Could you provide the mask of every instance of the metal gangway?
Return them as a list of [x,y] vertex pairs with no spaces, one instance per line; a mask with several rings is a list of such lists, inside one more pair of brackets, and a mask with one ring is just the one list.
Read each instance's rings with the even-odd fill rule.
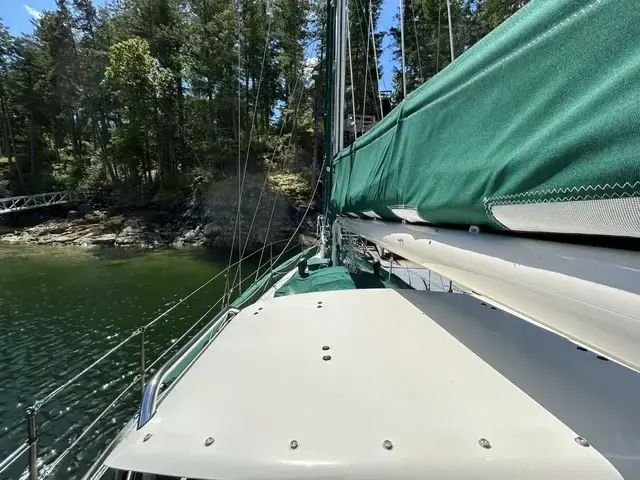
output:
[[77,191],[66,191],[54,192],[12,197],[0,199],[0,215],[10,213],[36,209],[50,206],[59,205],[78,204],[89,200],[93,197],[93,192],[86,190],[79,190]]

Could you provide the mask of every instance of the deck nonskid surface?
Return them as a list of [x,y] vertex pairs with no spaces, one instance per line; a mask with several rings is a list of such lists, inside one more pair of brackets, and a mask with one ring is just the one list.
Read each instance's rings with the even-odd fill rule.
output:
[[[593,447],[582,447],[575,442],[575,433],[438,324],[405,293],[389,289],[324,292],[278,298],[242,310],[169,393],[148,425],[128,437],[107,462],[112,466],[200,478],[315,478],[334,475],[346,478],[511,478],[620,478],[613,468]],[[441,295],[443,300],[464,295],[412,291],[417,295]],[[216,440],[211,446],[204,446],[208,436]],[[486,439],[492,448],[483,448],[481,439]],[[146,443],[141,440],[149,433],[153,435]]]

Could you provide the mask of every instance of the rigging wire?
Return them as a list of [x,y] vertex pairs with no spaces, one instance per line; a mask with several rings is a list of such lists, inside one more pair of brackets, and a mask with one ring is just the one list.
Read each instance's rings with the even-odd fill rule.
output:
[[[352,122],[354,133],[354,139],[358,138],[357,132],[355,104],[355,88],[353,71],[352,54],[351,39],[350,22],[347,22],[347,29],[348,51],[349,64],[350,76],[351,92],[352,112],[353,117]],[[349,4],[347,0],[347,6],[346,11],[349,12]]]
[[[229,266],[231,263],[235,244],[236,232],[238,239],[238,253],[239,259],[238,270],[241,282],[242,280],[242,259],[243,253],[241,237],[241,216],[242,196],[246,177],[247,169],[256,117],[261,86],[263,80],[264,72],[270,37],[272,20],[273,16],[268,14],[268,7],[266,10],[268,17],[267,28],[259,78],[254,102],[254,106],[251,124],[249,131],[245,158],[244,169],[241,168],[241,144],[240,125],[241,117],[240,110],[241,106],[240,99],[240,83],[238,83],[238,204],[230,253],[229,258]],[[240,20],[240,16],[238,16],[239,45],[238,64],[238,71],[240,76],[241,68],[241,62],[240,41],[241,37]],[[228,282],[225,286],[225,292],[227,292]]]
[[364,120],[366,112],[367,87],[367,83],[369,70],[369,53],[370,43],[368,38],[370,27],[368,19],[367,21],[367,45],[366,50],[365,73],[363,94],[364,95],[363,100],[363,105],[361,121],[361,131],[364,131]]
[[[238,206],[235,219],[231,246],[229,256],[228,264],[231,264],[235,243],[236,236],[238,231],[240,210],[241,182],[240,176],[241,168],[241,45],[240,4],[238,0],[236,8],[237,12],[238,49],[238,56],[237,73],[238,77],[237,86],[238,88],[237,103],[238,116],[237,121],[238,149],[237,171],[238,181]],[[229,288],[229,280],[227,275],[227,279],[225,283],[224,295],[226,298]]]
[[194,328],[200,324],[220,303],[224,300],[224,296],[221,296],[214,304],[210,306],[204,314],[197,320],[177,339],[172,341],[168,348],[155,359],[146,369],[146,370],[150,372],[169,352],[173,350],[175,346],[180,344],[182,340],[187,337],[188,334],[192,332]]
[[[276,141],[276,145],[268,163],[267,169],[261,190],[254,212],[250,226],[243,249],[242,254],[244,256],[256,218],[263,195],[268,181],[269,175],[273,166],[276,154],[281,146],[281,141],[286,123],[284,117]],[[294,98],[299,82],[301,74],[299,74],[294,85],[294,88],[291,94],[289,103],[294,100]]]
[[[358,0],[359,5],[360,9],[356,6],[354,8],[358,16],[360,30],[363,48],[365,43],[365,42],[369,43],[369,35],[370,29],[368,24],[367,28],[367,38],[365,41],[365,36],[361,26],[364,22],[363,18],[366,17],[366,10],[362,2],[362,0]],[[378,105],[379,104],[375,103],[376,113],[379,119],[383,117],[383,112],[378,110]],[[371,1],[369,4],[369,19],[370,25],[373,25],[373,18],[371,14]],[[380,96],[379,80],[379,68],[376,73],[376,77],[378,80],[378,96]],[[374,53],[376,68],[378,64],[377,59],[377,53],[374,48]],[[376,93],[374,88],[373,93],[375,97]],[[361,18],[360,10],[362,10],[362,16]],[[372,83],[372,89],[374,86],[372,81]]]
[[[276,190],[273,202],[269,220],[266,231],[264,239],[264,243],[261,255],[259,261],[259,266],[261,265],[264,254],[264,251],[274,216],[278,197],[281,190]],[[294,133],[297,122],[298,113],[302,100],[304,89],[302,89],[298,103],[294,114],[292,128],[292,132],[290,137],[288,146],[291,146],[294,137]],[[318,180],[322,179],[322,175],[318,175]]]
[[416,16],[414,6],[414,0],[409,0],[410,2],[411,9],[413,21],[415,41],[416,43],[418,62],[421,83],[424,83],[424,78],[420,50],[420,46],[418,38]]
[[[276,141],[276,145],[269,161],[267,169],[259,197],[255,208],[250,226],[243,246],[241,258],[243,258],[249,242],[251,233],[253,229],[264,192],[269,178],[269,174],[274,164],[275,157],[279,149],[282,145],[282,139],[286,122],[284,117]],[[303,72],[299,72],[294,83],[294,87],[291,93],[289,100],[288,105],[294,102],[296,92],[298,85],[302,85],[302,89],[300,95],[294,115],[294,123],[292,129],[292,135],[290,138],[288,146],[290,146],[293,140],[293,132],[304,92],[304,85],[301,83]],[[264,253],[264,249],[267,245],[269,231],[274,212],[272,211],[264,241],[259,262],[261,264]],[[303,46],[305,51],[319,39],[314,39]],[[230,287],[234,288],[238,274],[237,269]]]
[[[258,200],[255,208],[250,226],[243,246],[241,258],[246,258],[244,257],[257,216],[261,202],[269,177],[269,175],[274,164],[275,157],[280,147],[283,134],[286,123],[284,117],[275,143],[276,145],[269,161],[267,169]],[[291,104],[294,101],[296,92],[302,78],[302,72],[299,72],[294,83],[294,87],[289,98],[287,105]],[[305,51],[319,39],[315,39],[305,44],[304,49]],[[296,115],[300,105],[304,91],[303,90],[296,110]],[[237,277],[238,271],[236,271],[232,285],[234,284]],[[266,236],[264,246],[266,246],[267,238]]]
[[[110,349],[88,366],[41,399],[34,402],[34,407],[39,410],[48,403],[61,392],[71,385],[75,383],[89,371],[95,367],[134,338],[140,335],[142,329],[147,330],[172,311],[215,280],[223,275],[228,273],[229,268],[219,272],[194,290],[186,296],[182,298],[175,304],[165,311],[143,326],[132,331],[129,336]],[[250,258],[266,249],[266,245],[244,257],[243,260]],[[285,242],[285,240],[270,243],[272,245]],[[233,267],[239,263],[237,261],[230,266]],[[217,301],[215,305],[219,305]]]
[[401,49],[402,71],[403,100],[407,97],[406,77],[405,54],[404,26],[403,1],[404,0],[399,0],[400,10],[400,22],[401,44]]
[[372,9],[372,4],[371,0],[369,0],[369,20],[371,35],[371,39],[373,47],[375,68],[377,84],[378,96],[380,107],[380,114],[379,118],[382,119],[384,118],[384,112],[382,102],[382,96],[380,90],[380,71],[378,63],[377,50],[376,39],[375,41],[374,25]]
[[274,261],[273,264],[276,264],[285,252],[289,246],[291,242],[296,235],[306,218],[310,209],[316,194],[318,188],[322,178],[323,177],[319,176],[304,213],[303,216],[295,230],[290,237],[282,252]]
[[[272,153],[260,194],[254,212],[252,220],[245,242],[242,252],[243,257],[250,238],[250,234],[253,228],[265,189],[268,182],[269,174],[274,163],[275,157],[282,144],[281,140],[283,135],[284,127],[286,123],[285,119],[283,119],[277,141],[276,142],[276,147]],[[276,191],[276,195],[274,199],[274,203],[263,245],[263,249],[260,257],[259,266],[264,254],[264,248],[266,247],[271,224],[273,218],[278,191]],[[294,114],[294,122],[292,128],[292,133],[287,146],[291,146],[293,139],[293,132],[297,119],[298,112],[301,105],[304,92],[304,85],[300,92],[300,96]],[[302,73],[300,73],[297,78],[291,95],[290,101],[294,100],[294,96],[302,75]],[[232,288],[234,287],[238,272],[237,271],[231,284]]]
[[439,71],[440,48],[441,28],[441,14],[442,0],[439,0],[438,15],[438,24],[437,35],[436,58],[436,73],[440,72]]
[[40,478],[45,479],[49,477],[62,461],[80,441],[84,437],[91,431],[94,427],[121,399],[127,395],[134,386],[138,384],[139,377],[137,375],[136,378],[123,389],[120,393],[86,428],[82,431],[59,457],[42,472],[42,476]]
[[[40,400],[38,400],[34,403],[34,407],[38,410],[44,406],[61,392],[72,384],[77,382],[81,377],[131,340],[136,337],[142,332],[140,327],[131,332],[129,336],[117,344],[88,366]],[[224,274],[228,273],[231,267],[238,265],[238,260],[226,269],[221,271],[202,284],[165,311],[144,325],[144,330],[148,329],[175,309],[215,280]],[[260,249],[256,250],[242,259],[245,260],[264,250],[267,244]],[[284,240],[276,242],[272,242],[272,244],[285,242]]]

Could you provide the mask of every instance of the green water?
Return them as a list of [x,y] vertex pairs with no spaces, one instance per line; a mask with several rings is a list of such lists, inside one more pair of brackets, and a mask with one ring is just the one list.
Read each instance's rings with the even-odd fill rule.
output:
[[[148,322],[226,267],[228,260],[228,252],[209,253],[171,250],[136,253],[113,249],[87,250],[69,247],[0,246],[0,460],[26,439],[25,408],[80,371],[138,327]],[[112,355],[109,360],[43,407],[37,417],[39,429],[38,456],[42,468],[46,468],[118,394],[134,377],[139,367],[139,343],[137,339]],[[49,478],[71,479],[79,477],[138,407],[140,390],[136,387],[131,394],[88,433]],[[146,335],[146,354],[149,363],[174,341],[223,294],[225,279],[221,276],[158,323]],[[14,468],[0,474],[1,478],[21,478],[28,459],[24,455]],[[244,266],[246,274],[255,268],[255,262]]]

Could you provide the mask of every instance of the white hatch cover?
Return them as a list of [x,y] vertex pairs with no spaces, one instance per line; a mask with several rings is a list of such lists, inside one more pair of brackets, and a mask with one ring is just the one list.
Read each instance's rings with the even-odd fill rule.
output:
[[350,290],[281,297],[241,311],[188,372],[167,395],[149,424],[127,436],[106,461],[108,467],[198,479],[310,479],[314,478],[405,479],[543,479],[554,478],[607,479],[622,478],[595,448],[581,445],[575,433],[540,406],[394,290]]

